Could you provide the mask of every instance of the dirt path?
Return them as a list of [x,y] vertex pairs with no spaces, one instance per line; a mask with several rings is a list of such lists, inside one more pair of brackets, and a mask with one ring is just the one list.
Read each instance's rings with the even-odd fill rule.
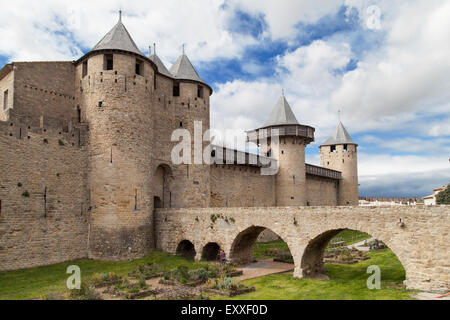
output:
[[349,249],[353,249],[354,248],[361,251],[366,252],[370,251],[370,248],[366,246],[364,246],[365,243],[369,243],[375,240],[375,238],[371,238],[353,244],[348,246]]
[[243,275],[235,278],[236,280],[241,281],[255,278],[271,274],[283,273],[294,270],[294,264],[278,262],[274,262],[273,259],[259,259],[257,262],[241,267],[236,268],[243,271]]

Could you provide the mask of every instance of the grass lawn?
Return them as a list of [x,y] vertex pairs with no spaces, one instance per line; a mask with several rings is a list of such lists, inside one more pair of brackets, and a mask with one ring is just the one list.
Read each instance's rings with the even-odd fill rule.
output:
[[[246,294],[233,298],[237,300],[325,300],[329,299],[334,300],[399,300],[412,299],[409,295],[414,292],[404,289],[402,283],[405,278],[405,271],[397,258],[389,248],[382,251],[368,253],[371,259],[352,265],[348,265],[326,264],[330,281],[324,281],[312,279],[294,279],[291,274],[277,274],[244,281],[242,283],[248,286],[255,286],[256,292]],[[381,290],[368,290],[366,282],[370,274],[367,274],[367,267],[371,265],[378,265],[381,270]],[[221,297],[213,297],[217,299],[224,299]]]
[[137,260],[121,262],[102,262],[90,260],[80,260],[54,265],[16,271],[0,272],[0,300],[15,299],[24,299],[37,298],[51,293],[64,292],[66,289],[66,283],[67,279],[70,275],[66,273],[67,267],[71,265],[76,265],[80,267],[82,276],[82,280],[88,278],[95,273],[102,273],[115,272],[116,274],[124,276],[133,271],[136,266],[151,262],[164,265],[167,271],[181,265],[185,265],[190,269],[200,268],[206,264],[205,262],[192,262],[179,257],[164,253],[160,251],[155,251],[148,256]]

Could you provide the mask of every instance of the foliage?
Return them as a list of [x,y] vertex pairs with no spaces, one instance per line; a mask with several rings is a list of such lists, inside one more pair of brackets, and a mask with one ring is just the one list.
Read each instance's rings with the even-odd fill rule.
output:
[[446,189],[438,193],[436,197],[436,203],[439,205],[450,205],[450,184],[449,184]]
[[27,191],[25,191],[22,193],[22,197],[29,198],[30,197],[30,193]]
[[95,274],[101,274],[113,272],[122,277],[126,276],[136,268],[136,267],[151,263],[163,266],[163,271],[167,271],[182,265],[187,266],[189,270],[202,268],[206,268],[209,264],[204,262],[197,262],[189,261],[181,257],[168,254],[156,249],[149,255],[143,258],[131,261],[110,262],[89,260],[87,259],[72,261],[53,265],[38,267],[29,269],[0,272],[0,300],[17,299],[31,299],[41,297],[53,293],[62,293],[66,291],[66,286],[67,276],[66,271],[68,266],[75,265],[79,266],[82,271],[82,281],[88,281]]
[[102,300],[100,294],[96,292],[94,287],[88,283],[82,282],[81,286],[79,290],[77,289],[70,290],[69,296],[71,300]]

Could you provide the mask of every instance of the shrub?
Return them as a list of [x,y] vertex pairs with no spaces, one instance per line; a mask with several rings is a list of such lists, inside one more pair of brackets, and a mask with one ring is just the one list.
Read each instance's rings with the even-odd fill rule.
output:
[[60,146],[64,146],[64,142],[60,139],[59,138],[58,143]]
[[447,187],[447,189],[442,191],[437,194],[436,199],[436,203],[440,205],[449,205],[450,203],[450,183]]
[[22,193],[22,197],[29,198],[30,197],[30,193],[27,191],[25,191]]
[[86,283],[82,283],[82,284],[79,290],[78,289],[70,290],[69,297],[73,300],[102,300],[100,294],[95,291],[94,287]]

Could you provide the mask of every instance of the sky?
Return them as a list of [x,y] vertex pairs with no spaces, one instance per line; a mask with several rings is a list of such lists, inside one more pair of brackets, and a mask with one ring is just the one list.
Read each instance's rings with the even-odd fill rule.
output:
[[450,183],[450,2],[435,0],[416,1],[360,0],[183,0],[146,1],[102,0],[79,1],[49,0],[34,1],[16,0],[1,8],[0,17],[0,66],[12,61],[37,61],[76,60],[91,49],[117,22],[119,8],[123,11],[123,21],[141,51],[147,55],[149,45],[156,43],[157,53],[168,68],[177,59],[185,43],[186,52],[200,75],[214,90],[211,100],[211,127],[222,130],[234,130],[239,133],[259,127],[264,123],[284,89],[286,97],[301,124],[316,127],[316,141],[306,148],[307,163],[319,165],[319,146],[332,134],[340,119],[358,146],[358,164],[361,196],[391,196],[420,197],[431,194],[433,189]]

